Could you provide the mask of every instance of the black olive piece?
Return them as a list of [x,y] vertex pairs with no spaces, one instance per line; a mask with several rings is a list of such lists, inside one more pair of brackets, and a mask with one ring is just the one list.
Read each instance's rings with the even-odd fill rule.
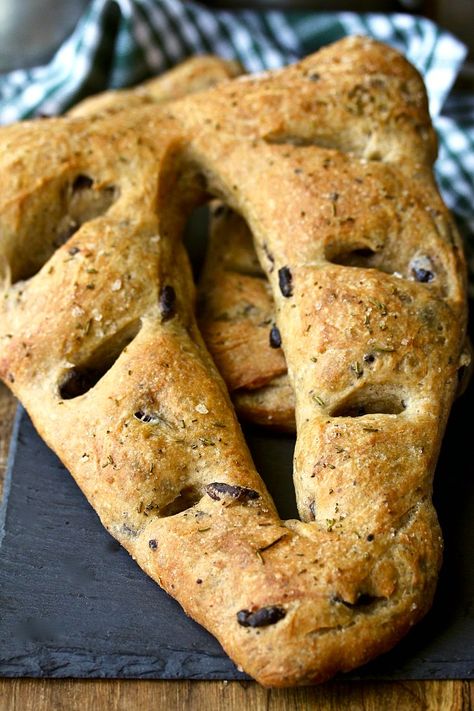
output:
[[286,616],[286,609],[276,606],[268,606],[259,609],[254,612],[247,610],[242,610],[237,613],[237,622],[244,627],[252,627],[252,628],[268,626],[277,623]]
[[375,357],[374,355],[369,353],[363,356],[363,361],[367,363],[372,363],[375,361]]
[[220,501],[223,496],[229,496],[234,499],[243,502],[253,500],[260,498],[260,494],[254,490],[248,488],[221,482],[214,482],[206,485],[206,493],[214,500]]
[[278,270],[279,287],[282,294],[285,298],[291,297],[293,293],[292,276],[291,272],[288,266],[284,266]]
[[281,335],[279,330],[275,325],[271,328],[269,336],[269,343],[271,348],[277,349],[281,347]]
[[146,413],[141,410],[138,411],[133,414],[135,418],[144,423],[148,423],[152,421],[154,417],[150,414]]
[[157,541],[156,539],[150,539],[149,542],[149,548],[153,550],[156,550],[158,546]]
[[416,281],[423,283],[427,283],[431,282],[434,278],[434,273],[429,270],[422,268],[412,268],[412,273]]
[[159,300],[160,311],[161,311],[162,322],[166,321],[172,318],[175,314],[176,293],[173,287],[169,285],[165,285],[162,289],[160,293]]
[[372,542],[374,539],[374,534],[370,534],[368,535],[367,536],[367,540],[368,542]]
[[75,179],[72,186],[73,191],[75,191],[92,188],[93,183],[93,179],[86,175],[80,174]]

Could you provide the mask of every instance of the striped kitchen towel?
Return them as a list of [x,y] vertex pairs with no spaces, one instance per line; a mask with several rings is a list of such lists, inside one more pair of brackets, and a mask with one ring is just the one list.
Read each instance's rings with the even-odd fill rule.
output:
[[428,92],[432,117],[439,137],[440,147],[436,170],[438,182],[445,201],[455,215],[466,242],[470,270],[472,294],[474,295],[474,96],[469,94],[446,101],[466,53],[465,47],[454,37],[427,19],[399,14],[374,14],[299,12],[210,10],[196,3],[179,0],[93,0],[71,35],[46,65],[25,70],[18,69],[0,77],[0,123],[6,123],[34,116],[39,113],[60,113],[81,98],[104,89],[128,86],[167,69],[193,54],[214,53],[226,58],[239,60],[250,73],[275,68],[294,61],[326,44],[349,34],[368,34],[397,48],[415,65],[424,77]]

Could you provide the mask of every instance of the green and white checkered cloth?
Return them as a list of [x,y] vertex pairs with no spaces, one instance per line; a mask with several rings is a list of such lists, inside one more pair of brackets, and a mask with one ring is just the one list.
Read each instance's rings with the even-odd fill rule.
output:
[[128,86],[167,69],[191,55],[214,53],[226,58],[239,60],[250,73],[286,64],[348,34],[368,34],[395,47],[404,53],[423,75],[427,86],[432,117],[439,137],[440,149],[436,168],[437,178],[445,201],[455,215],[466,242],[474,296],[474,98],[469,96],[456,100],[451,97],[447,105],[449,112],[442,111],[467,50],[457,39],[428,20],[405,15],[337,13],[226,11],[210,10],[192,2],[177,0],[93,0],[74,31],[47,65],[25,70],[16,70],[0,77],[0,123],[7,123],[43,113],[60,113],[84,96],[109,88]]

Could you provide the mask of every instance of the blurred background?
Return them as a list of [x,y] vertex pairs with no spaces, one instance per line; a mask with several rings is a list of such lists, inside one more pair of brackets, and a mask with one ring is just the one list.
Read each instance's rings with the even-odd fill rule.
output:
[[[0,74],[13,69],[41,64],[48,60],[52,54],[73,29],[90,0],[0,0]],[[458,36],[470,49],[469,55],[458,82],[458,89],[474,88],[474,0],[388,0],[375,2],[371,0],[356,0],[340,3],[329,0],[262,0],[258,2],[247,0],[212,0],[204,4],[212,8],[311,10],[340,10],[364,12],[403,12],[426,16]]]

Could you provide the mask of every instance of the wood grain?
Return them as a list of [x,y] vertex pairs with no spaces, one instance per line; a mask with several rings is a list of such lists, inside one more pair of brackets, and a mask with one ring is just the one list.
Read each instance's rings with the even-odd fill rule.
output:
[[467,682],[458,682],[360,683],[332,683],[317,687],[286,690],[270,690],[259,687],[256,683],[135,681],[105,681],[41,680],[21,679],[0,682],[0,711],[128,711],[134,709],[145,711],[153,709],[180,710],[227,711],[231,709],[277,711],[301,711],[314,708],[320,711],[385,711],[395,709],[399,711],[438,711],[470,711],[473,703],[473,687]]
[[[2,679],[0,683],[0,711],[124,711],[156,709],[177,710],[230,711],[234,710],[297,711],[316,708],[320,711],[384,711],[394,709],[398,711],[471,711],[474,707],[474,682],[454,681],[406,682],[334,682],[317,687],[281,690],[268,690],[250,682],[188,682],[107,680]],[[2,487],[13,420],[17,404],[10,392],[0,383],[0,492]]]

